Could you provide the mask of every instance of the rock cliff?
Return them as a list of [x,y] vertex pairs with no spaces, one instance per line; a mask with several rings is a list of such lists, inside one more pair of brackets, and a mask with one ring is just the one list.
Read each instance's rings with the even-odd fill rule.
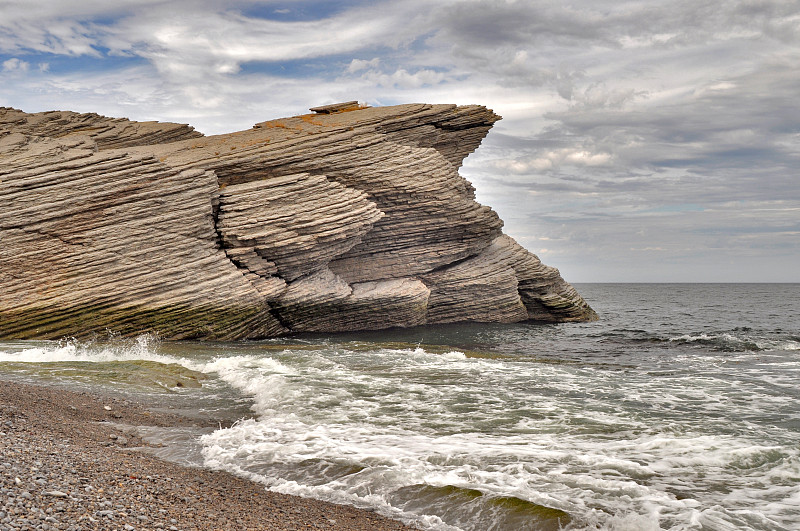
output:
[[485,107],[413,104],[370,109],[346,104],[312,109],[314,114],[259,123],[249,130],[207,138],[186,125],[134,121],[68,112],[28,113],[0,107],[0,338],[55,338],[113,331],[126,335],[152,330],[165,338],[237,339],[270,337],[293,332],[331,332],[455,322],[578,321],[596,319],[595,313],[559,274],[501,232],[502,222],[490,208],[476,203],[472,186],[457,173],[464,158],[475,149],[499,117]]

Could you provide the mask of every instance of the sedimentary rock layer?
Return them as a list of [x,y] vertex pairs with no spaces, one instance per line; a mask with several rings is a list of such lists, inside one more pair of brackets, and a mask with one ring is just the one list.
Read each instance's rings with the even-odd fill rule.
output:
[[149,331],[167,338],[234,339],[268,337],[299,331],[331,332],[462,321],[511,322],[525,320],[563,321],[595,319],[595,313],[560,275],[501,232],[502,222],[492,210],[475,202],[473,188],[457,171],[464,157],[476,149],[498,117],[485,107],[417,104],[363,109],[351,104],[317,109],[320,113],[260,123],[246,131],[206,138],[185,125],[130,121],[68,112],[29,113],[0,107],[0,338],[51,338],[113,332],[132,334]]

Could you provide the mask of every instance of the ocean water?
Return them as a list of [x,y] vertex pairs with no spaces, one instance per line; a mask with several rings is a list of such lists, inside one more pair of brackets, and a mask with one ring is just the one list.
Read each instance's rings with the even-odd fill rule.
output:
[[88,342],[0,341],[0,378],[104,389],[137,396],[165,408],[225,421],[220,429],[149,430],[149,436],[168,443],[160,455],[177,461],[227,470],[263,483],[269,489],[368,508],[430,530],[800,530],[800,284],[577,284],[578,290],[602,316],[599,322],[574,324],[453,325],[330,336],[309,336],[243,343],[162,342],[151,336],[128,339],[111,338]]

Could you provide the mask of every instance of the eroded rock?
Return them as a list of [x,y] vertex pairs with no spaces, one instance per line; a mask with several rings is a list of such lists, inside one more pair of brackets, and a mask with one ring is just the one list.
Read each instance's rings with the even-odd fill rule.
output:
[[509,322],[531,319],[550,321],[591,320],[597,315],[559,274],[501,232],[502,222],[491,209],[475,202],[473,188],[457,171],[464,157],[476,149],[498,117],[485,107],[417,104],[365,109],[351,103],[313,114],[259,123],[248,131],[205,137],[184,125],[134,121],[67,112],[29,113],[0,107],[0,338],[55,338],[113,331],[126,335],[150,331],[167,338],[231,339],[269,337],[297,331],[329,332],[460,321]]

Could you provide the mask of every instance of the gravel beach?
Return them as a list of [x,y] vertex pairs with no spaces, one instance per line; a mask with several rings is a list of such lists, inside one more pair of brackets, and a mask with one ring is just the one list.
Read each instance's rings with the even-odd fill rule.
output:
[[146,445],[129,426],[191,426],[196,420],[151,410],[127,399],[0,380],[0,530],[20,529],[67,530],[144,530],[159,529],[180,530],[251,529],[274,530],[404,530],[413,528],[365,510],[269,492],[262,485],[221,472],[180,466],[133,449]]

